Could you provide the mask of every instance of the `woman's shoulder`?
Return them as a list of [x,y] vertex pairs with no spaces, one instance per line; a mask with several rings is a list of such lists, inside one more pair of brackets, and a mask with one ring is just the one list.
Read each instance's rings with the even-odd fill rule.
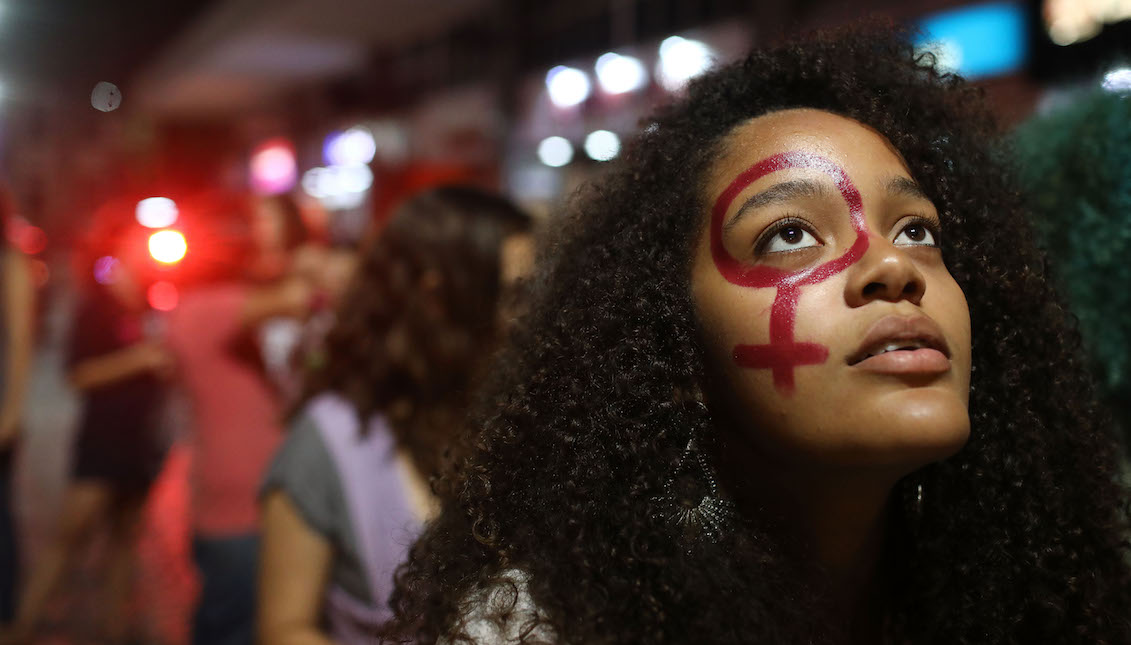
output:
[[347,437],[352,438],[360,436],[374,437],[389,434],[386,418],[382,414],[376,413],[364,420],[365,425],[363,434],[362,420],[355,406],[345,397],[335,391],[325,391],[314,396],[303,406],[296,418],[299,422],[327,435]]

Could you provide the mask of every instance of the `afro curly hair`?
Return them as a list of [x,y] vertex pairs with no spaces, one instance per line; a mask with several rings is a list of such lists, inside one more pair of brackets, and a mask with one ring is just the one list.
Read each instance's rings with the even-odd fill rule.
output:
[[[686,401],[686,393],[705,389],[705,355],[690,294],[690,256],[708,209],[704,178],[729,132],[752,117],[792,107],[816,108],[849,117],[878,130],[902,154],[913,176],[938,208],[947,239],[943,258],[969,301],[973,334],[972,438],[960,453],[905,478],[900,489],[924,483],[929,494],[916,521],[894,512],[883,569],[888,575],[884,641],[904,643],[1131,643],[1127,507],[1111,428],[1096,408],[1092,383],[1079,358],[1080,341],[1047,278],[1009,171],[989,149],[999,132],[976,89],[936,68],[932,56],[915,52],[905,32],[869,23],[758,51],[693,81],[685,97],[657,112],[607,178],[579,192],[548,244],[530,312],[500,359],[467,442],[469,454],[438,483],[444,505],[398,573],[396,634],[421,642],[474,640],[462,627],[470,600],[485,589],[515,587],[512,571],[521,571],[539,612],[521,636],[534,641],[550,633],[562,643],[836,643],[845,637],[823,605],[820,574],[757,516],[715,541],[688,542],[656,518],[655,501],[693,431],[709,440],[717,434],[708,415]],[[486,618],[502,626],[516,607],[505,602]]]

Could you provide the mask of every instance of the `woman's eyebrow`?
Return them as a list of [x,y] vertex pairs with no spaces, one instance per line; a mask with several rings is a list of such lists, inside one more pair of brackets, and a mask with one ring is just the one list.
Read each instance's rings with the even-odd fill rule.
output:
[[907,177],[901,176],[893,176],[884,183],[884,189],[888,196],[893,197],[904,197],[929,201],[930,199],[918,184],[913,180]]
[[799,179],[778,183],[765,190],[753,195],[742,204],[735,214],[723,227],[724,232],[728,231],[738,224],[747,212],[769,205],[784,202],[803,197],[826,197],[832,195],[831,187],[823,182],[804,179]]

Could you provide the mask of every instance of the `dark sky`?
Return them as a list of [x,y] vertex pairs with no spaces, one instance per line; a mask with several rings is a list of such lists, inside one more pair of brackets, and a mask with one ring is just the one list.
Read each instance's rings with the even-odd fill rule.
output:
[[89,87],[102,79],[127,87],[129,78],[161,50],[162,46],[216,0],[0,0],[0,85],[8,96],[17,94],[30,98]]

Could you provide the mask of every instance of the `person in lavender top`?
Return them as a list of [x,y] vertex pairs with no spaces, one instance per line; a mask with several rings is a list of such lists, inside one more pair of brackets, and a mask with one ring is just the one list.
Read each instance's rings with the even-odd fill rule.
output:
[[435,507],[428,483],[455,435],[465,427],[464,416],[474,385],[481,380],[512,307],[518,279],[530,261],[530,219],[504,199],[472,188],[450,186],[429,190],[407,201],[363,253],[357,271],[338,308],[336,325],[328,334],[322,361],[308,368],[302,397],[289,425],[288,436],[271,465],[261,491],[263,530],[258,602],[260,642],[267,644],[372,642],[375,631],[393,616],[387,605],[395,570]]

